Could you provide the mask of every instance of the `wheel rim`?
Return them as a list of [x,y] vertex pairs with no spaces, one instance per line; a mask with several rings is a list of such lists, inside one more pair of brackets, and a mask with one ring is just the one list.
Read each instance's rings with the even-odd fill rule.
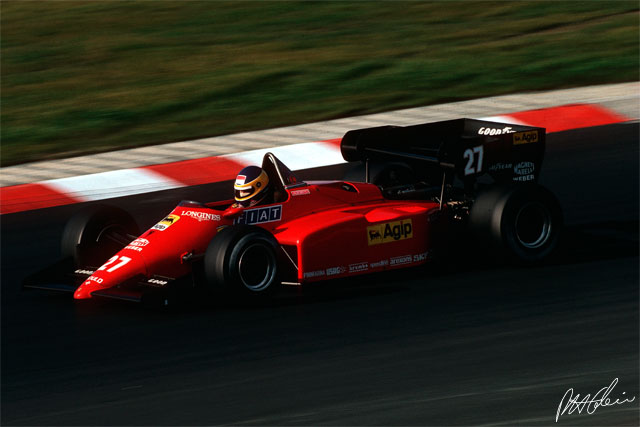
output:
[[541,248],[550,238],[552,225],[551,215],[548,209],[542,203],[528,203],[520,208],[516,216],[515,227],[516,236],[520,244],[526,248],[531,249]]
[[242,252],[239,259],[239,274],[242,284],[251,291],[256,292],[263,291],[269,287],[274,279],[276,270],[275,265],[275,256],[268,246],[260,242],[256,242],[246,247]]

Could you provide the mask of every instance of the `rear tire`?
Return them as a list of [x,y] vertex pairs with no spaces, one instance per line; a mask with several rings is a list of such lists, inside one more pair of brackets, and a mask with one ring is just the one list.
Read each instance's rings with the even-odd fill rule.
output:
[[95,205],[82,210],[69,219],[64,229],[61,241],[61,250],[63,258],[69,257],[73,259],[76,267],[100,267],[108,258],[116,253],[132,240],[130,236],[138,236],[140,232],[138,226],[132,216],[122,209],[106,205]]
[[556,198],[550,191],[538,184],[526,185],[496,186],[479,195],[471,209],[469,223],[472,233],[483,242],[487,242],[501,257],[519,264],[534,264],[542,261],[551,255],[558,243],[563,221],[561,208]]
[[272,297],[280,287],[277,254],[278,243],[270,233],[260,227],[244,225],[237,225],[224,228],[212,239],[206,251],[204,261],[205,279],[209,288],[221,291],[233,297],[237,297],[245,301],[261,300]]

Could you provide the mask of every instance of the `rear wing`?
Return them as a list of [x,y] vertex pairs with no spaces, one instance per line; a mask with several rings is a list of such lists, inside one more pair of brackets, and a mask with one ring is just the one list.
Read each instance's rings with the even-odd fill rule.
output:
[[341,140],[341,154],[346,161],[407,161],[413,164],[423,165],[427,172],[454,171],[457,176],[464,181],[472,180],[487,173],[497,182],[515,182],[537,181],[544,156],[545,146],[545,128],[470,119],[465,118],[404,127],[396,126],[385,126],[348,131]]

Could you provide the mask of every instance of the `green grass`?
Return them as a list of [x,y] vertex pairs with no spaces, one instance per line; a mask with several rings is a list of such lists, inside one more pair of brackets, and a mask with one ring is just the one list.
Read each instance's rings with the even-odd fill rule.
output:
[[185,2],[169,1],[135,2],[1,2],[1,165],[244,131],[513,92],[637,80],[639,76],[639,2],[559,2]]

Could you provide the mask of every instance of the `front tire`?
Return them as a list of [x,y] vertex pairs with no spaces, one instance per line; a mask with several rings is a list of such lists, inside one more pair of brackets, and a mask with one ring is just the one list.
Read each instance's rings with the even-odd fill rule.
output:
[[561,208],[555,196],[547,189],[537,184],[525,185],[497,186],[479,195],[470,212],[470,227],[473,234],[483,242],[488,243],[501,257],[519,264],[533,264],[538,263],[549,257],[557,246],[563,221]]
[[64,229],[61,241],[61,251],[63,257],[69,257],[73,259],[76,267],[97,267],[103,264],[108,258],[116,253],[125,246],[140,233],[137,223],[130,214],[119,208],[106,205],[94,205],[80,211],[69,219]]
[[206,251],[204,261],[205,279],[210,289],[219,290],[232,296],[247,300],[265,299],[274,295],[280,287],[278,276],[277,242],[273,236],[265,230],[256,226],[236,225],[224,228],[212,239]]

